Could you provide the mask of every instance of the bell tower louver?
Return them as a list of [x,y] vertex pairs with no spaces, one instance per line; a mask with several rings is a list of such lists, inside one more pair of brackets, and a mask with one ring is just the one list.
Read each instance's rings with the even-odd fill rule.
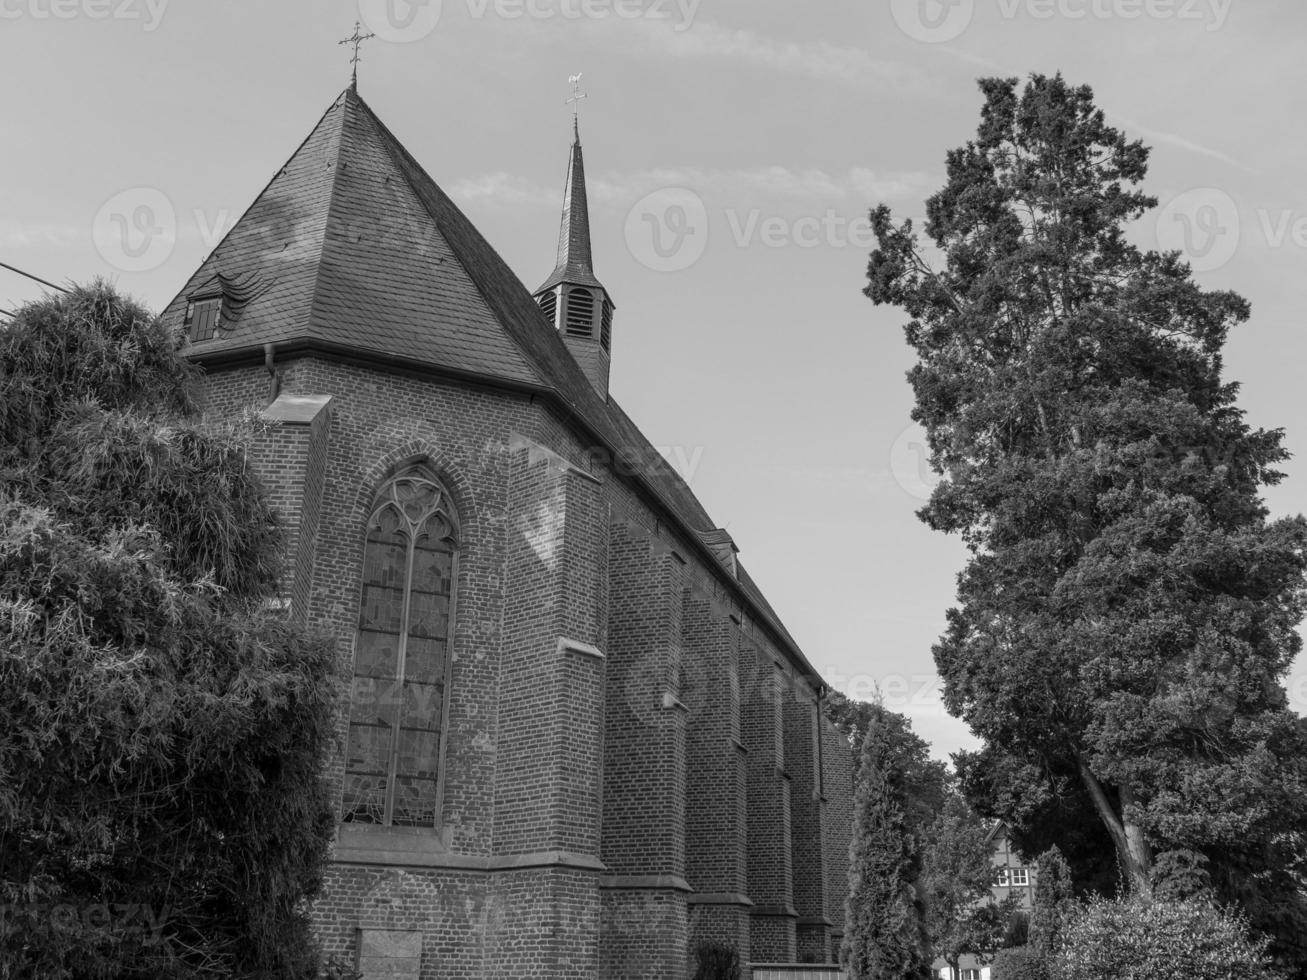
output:
[[574,136],[565,188],[556,267],[533,295],[598,393],[607,399],[611,357],[613,304],[607,291],[594,275],[583,157],[578,126],[574,118]]

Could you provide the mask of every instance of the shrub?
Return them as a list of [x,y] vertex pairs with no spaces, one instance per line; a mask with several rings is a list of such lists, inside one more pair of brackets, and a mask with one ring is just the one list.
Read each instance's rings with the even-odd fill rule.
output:
[[1037,950],[1027,947],[1015,947],[1001,950],[995,956],[991,970],[991,980],[1050,980],[1046,962]]
[[274,605],[284,537],[268,496],[250,471],[243,432],[212,431],[196,416],[189,388],[196,374],[177,350],[179,340],[147,311],[100,284],[27,305],[0,334],[0,840],[0,978],[39,977],[43,980],[198,980],[225,975],[303,980],[320,972],[305,905],[319,888],[335,817],[323,768],[334,734],[334,650],[329,642],[297,627]]
[[740,963],[738,953],[734,947],[724,943],[713,941],[704,941],[696,946],[697,969],[693,980],[740,980]]
[[1251,938],[1245,921],[1236,914],[1202,900],[1171,901],[1109,900],[1096,899],[1075,911],[1063,925],[1053,974],[1065,980],[1277,980],[1278,975],[1271,967],[1267,954],[1268,940]]

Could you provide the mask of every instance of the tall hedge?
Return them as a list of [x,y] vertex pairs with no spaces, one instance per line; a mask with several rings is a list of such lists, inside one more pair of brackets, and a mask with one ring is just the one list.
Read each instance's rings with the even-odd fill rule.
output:
[[99,283],[23,307],[0,331],[0,718],[0,976],[63,978],[311,977],[318,971],[304,906],[318,887],[334,822],[321,773],[334,728],[329,644],[291,625],[270,600],[275,594],[283,536],[264,491],[252,474],[242,432],[208,429],[195,414],[195,372],[179,353],[180,340],[146,310]]

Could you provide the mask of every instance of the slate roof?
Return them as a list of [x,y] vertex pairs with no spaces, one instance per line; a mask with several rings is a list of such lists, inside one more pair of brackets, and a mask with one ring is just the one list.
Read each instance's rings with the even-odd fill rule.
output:
[[[616,402],[597,393],[527,289],[456,206],[351,87],[335,100],[303,143],[164,311],[165,321],[180,325],[190,296],[216,278],[244,284],[238,316],[208,340],[192,343],[186,353],[201,364],[260,358],[265,344],[378,357],[485,382],[541,392],[571,421],[600,440],[610,452],[626,452],[641,461],[636,479],[711,561],[721,565],[701,536],[717,529],[694,494]],[[747,572],[738,563],[734,586],[758,619],[769,626],[802,673],[822,682]],[[564,269],[581,256],[567,236],[577,209],[586,222],[586,259],[588,263],[588,216],[585,211],[584,171],[578,140],[574,146],[558,257]]]

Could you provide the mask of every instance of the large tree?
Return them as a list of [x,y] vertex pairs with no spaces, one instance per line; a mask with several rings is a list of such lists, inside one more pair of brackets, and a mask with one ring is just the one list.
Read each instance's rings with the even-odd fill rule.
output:
[[922,856],[921,892],[924,898],[926,928],[934,956],[947,962],[952,980],[960,980],[960,959],[967,954],[986,961],[1002,944],[1010,922],[1019,907],[1020,899],[1015,895],[1001,901],[995,898],[992,890],[996,882],[993,845],[986,822],[977,815],[956,792],[951,792],[942,809],[929,828]]
[[984,750],[961,762],[965,785],[984,788],[985,803],[1020,829],[1059,801],[1091,808],[1111,842],[1130,889],[1146,896],[1158,869],[1204,861],[1220,898],[1242,902],[1257,926],[1277,932],[1282,955],[1306,936],[1300,874],[1307,817],[1307,746],[1282,682],[1300,646],[1307,527],[1302,518],[1270,520],[1259,489],[1280,479],[1281,432],[1250,428],[1236,404],[1237,386],[1223,379],[1221,353],[1230,329],[1248,319],[1249,306],[1235,293],[1200,289],[1180,255],[1140,250],[1127,239],[1127,227],[1157,203],[1141,191],[1149,151],[1107,124],[1089,89],[1034,75],[1022,90],[1016,78],[982,80],[984,102],[977,136],[947,157],[947,184],[927,202],[926,234],[937,251],[927,255],[908,221],[897,225],[884,205],[872,212],[878,242],[868,268],[868,297],[907,310],[906,337],[919,357],[909,376],[940,483],[919,515],[934,529],[959,534],[972,552],[935,656],[948,707],[985,740]]
[[866,705],[866,726],[855,784],[853,837],[851,842],[845,937],[840,957],[852,980],[920,980],[930,976],[930,954],[920,882],[923,852],[930,826],[943,803],[947,789],[947,773],[942,764],[930,758],[928,744],[913,732],[909,720],[877,704]]
[[321,771],[333,732],[330,647],[292,625],[274,602],[282,536],[268,499],[252,475],[240,433],[211,431],[199,422],[192,397],[196,374],[179,353],[180,340],[147,311],[100,284],[24,306],[0,332],[0,895],[0,976],[47,978],[310,977],[318,971],[303,904],[317,888],[334,823]]

